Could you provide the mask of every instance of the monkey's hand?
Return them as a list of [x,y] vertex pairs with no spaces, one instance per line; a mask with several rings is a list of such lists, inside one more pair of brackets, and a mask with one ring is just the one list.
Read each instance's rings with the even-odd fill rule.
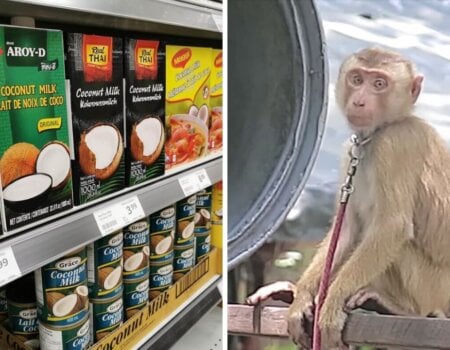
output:
[[251,305],[255,305],[268,299],[271,298],[275,300],[280,300],[287,303],[291,304],[295,297],[296,290],[296,286],[292,283],[288,281],[280,281],[273,283],[269,284],[258,289],[255,293],[251,295],[246,299],[246,303]]
[[345,350],[349,347],[343,343],[342,336],[342,332],[348,315],[343,310],[343,303],[335,302],[333,299],[327,298],[322,307],[319,318],[319,325],[321,332],[321,344],[323,350]]
[[313,319],[313,312],[314,308],[313,297],[307,290],[298,289],[293,302],[289,309],[288,318],[288,332],[292,340],[296,345],[301,346],[302,349],[307,350],[311,349],[311,339]]

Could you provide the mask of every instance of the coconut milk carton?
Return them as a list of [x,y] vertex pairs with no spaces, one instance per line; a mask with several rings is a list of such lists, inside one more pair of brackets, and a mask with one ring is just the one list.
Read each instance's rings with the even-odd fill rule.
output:
[[126,129],[127,141],[126,164],[126,185],[131,186],[164,174],[165,162],[164,144],[165,140],[164,100],[165,76],[165,46],[163,42],[155,40],[125,39],[125,68],[126,86],[125,90],[126,102]]
[[4,231],[12,230],[52,215],[72,207],[72,188],[68,129],[64,75],[64,55],[61,31],[24,28],[0,25],[0,170],[2,197],[2,227]]
[[166,50],[166,125],[167,131],[166,152],[166,169],[192,161],[205,155],[208,148],[208,127],[210,123],[210,108],[209,104],[212,48],[207,48],[167,45]]
[[212,62],[211,85],[210,105],[211,109],[211,115],[209,127],[209,147],[210,151],[215,151],[221,149],[223,144],[222,139],[223,128],[222,113],[222,50],[214,49],[212,52]]
[[82,204],[124,188],[125,178],[123,115],[123,62],[122,39],[111,37],[73,33],[67,35],[67,68],[69,80],[71,101],[71,117],[73,128],[73,142],[71,142],[73,158],[74,199],[76,204]]

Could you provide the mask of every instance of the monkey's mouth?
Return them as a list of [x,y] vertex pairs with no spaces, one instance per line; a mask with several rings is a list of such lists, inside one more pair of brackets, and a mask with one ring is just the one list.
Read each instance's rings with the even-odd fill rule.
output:
[[355,127],[360,128],[368,127],[372,126],[372,120],[370,117],[366,117],[358,115],[348,115],[348,117],[347,117],[350,124]]

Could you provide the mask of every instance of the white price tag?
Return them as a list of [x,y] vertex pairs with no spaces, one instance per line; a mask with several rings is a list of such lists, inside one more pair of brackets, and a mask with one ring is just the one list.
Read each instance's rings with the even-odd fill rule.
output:
[[204,188],[208,187],[212,185],[211,181],[205,169],[201,169],[195,173],[198,179],[199,189],[200,190]]
[[211,185],[211,181],[205,169],[202,169],[195,172],[180,178],[179,179],[179,183],[186,198],[187,197],[198,192],[203,189]]
[[102,235],[107,235],[120,229],[140,219],[145,217],[145,214],[139,199],[135,196],[115,204],[100,211],[94,212],[94,216],[100,231]]
[[212,14],[212,17],[217,27],[220,32],[223,32],[222,20],[222,16],[220,15],[218,15]]
[[19,268],[13,251],[11,247],[7,247],[0,250],[0,286],[6,284],[10,281],[21,276],[21,272]]

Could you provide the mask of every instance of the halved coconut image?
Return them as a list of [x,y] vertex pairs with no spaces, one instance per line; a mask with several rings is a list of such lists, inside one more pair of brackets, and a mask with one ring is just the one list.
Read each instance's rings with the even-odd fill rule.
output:
[[216,212],[215,210],[215,215],[219,217],[220,219],[222,216],[222,207],[220,210],[219,208]]
[[106,267],[99,270],[99,277],[100,283],[106,291],[115,288],[120,282],[122,278],[122,266],[120,265],[115,268],[110,267]]
[[142,251],[147,258],[149,257],[150,253],[150,247],[148,246],[144,246],[142,249]]
[[165,237],[161,235],[159,235],[151,237],[151,244],[154,250],[156,255],[160,255],[164,254],[170,250],[171,249],[173,240],[171,236],[167,236]]
[[57,301],[53,306],[52,311],[54,316],[58,317],[62,317],[76,313],[79,309],[79,299],[77,295],[78,294],[70,294]]
[[195,226],[195,222],[193,221],[191,221],[183,230],[181,235],[183,239],[187,239],[191,237],[193,235]]
[[196,214],[195,213],[194,220],[196,226],[207,226],[208,224],[211,220],[211,216],[210,212],[206,209],[201,208]]
[[195,225],[199,225],[201,224],[202,216],[198,211],[197,213],[195,213],[194,217],[194,221]]
[[15,180],[5,187],[3,192],[4,202],[8,208],[16,212],[26,212],[37,208],[46,202],[49,193],[52,187],[52,180],[51,176],[46,174],[36,173],[37,174],[27,175]]
[[44,173],[50,175],[52,179],[52,188],[57,189],[65,186],[71,175],[71,165],[69,149],[63,142],[55,141],[46,144],[40,151],[36,161],[36,173]]
[[29,143],[21,142],[12,145],[5,151],[0,161],[0,168],[1,182],[4,189],[5,187],[15,180],[27,175],[35,174],[35,168],[36,160],[39,154],[39,148]]
[[79,147],[79,164],[84,174],[89,175],[95,175],[96,179],[104,180],[112,176],[118,168],[123,154],[123,140],[120,132],[117,127],[111,124],[99,124],[81,133]]
[[148,262],[148,256],[145,255],[143,251],[138,253],[134,254],[127,258],[124,263],[124,270],[128,272],[133,271],[135,271],[145,266]]
[[200,209],[199,211],[202,216],[207,220],[210,220],[211,218],[210,212],[206,209]]
[[165,139],[164,126],[158,117],[148,117],[133,126],[131,134],[131,152],[134,159],[138,161],[142,161],[146,166],[150,165],[156,161],[160,155],[164,144]]
[[83,285],[79,285],[75,290],[75,294],[76,293],[79,299],[79,309],[83,309],[86,307],[88,307],[88,295],[89,291],[87,286]]

